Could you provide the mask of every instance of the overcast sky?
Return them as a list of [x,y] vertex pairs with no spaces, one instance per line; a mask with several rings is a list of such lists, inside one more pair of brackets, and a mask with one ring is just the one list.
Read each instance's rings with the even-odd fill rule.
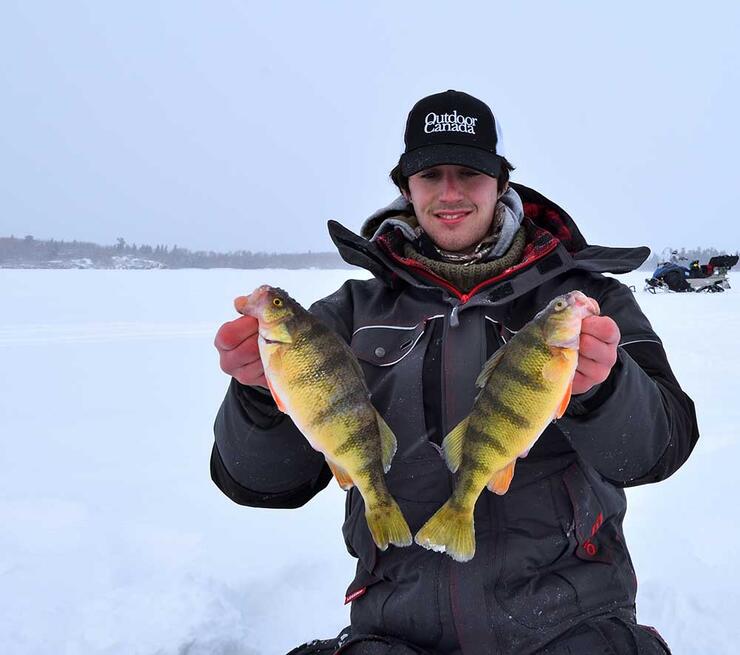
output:
[[502,125],[508,157],[517,168],[511,179],[536,188],[570,212],[591,244],[740,248],[740,128],[740,2],[533,2],[307,2],[193,1],[3,0],[0,27],[0,234],[113,243],[120,236],[129,242],[176,245],[193,249],[273,251],[330,250],[325,224],[331,217],[358,231],[364,217],[396,196],[387,174],[401,153],[406,114],[418,98],[454,87],[486,100]]

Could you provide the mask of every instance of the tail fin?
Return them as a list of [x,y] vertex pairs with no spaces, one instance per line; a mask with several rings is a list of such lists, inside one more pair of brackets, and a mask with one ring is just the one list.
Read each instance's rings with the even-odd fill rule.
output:
[[444,552],[457,561],[466,562],[473,558],[475,551],[475,535],[472,510],[453,506],[448,500],[425,524],[415,536],[416,543],[425,548],[440,552]]
[[374,541],[380,550],[386,550],[389,544],[393,544],[397,546],[410,546],[413,540],[410,529],[399,507],[394,499],[389,497],[387,502],[368,507],[365,514],[368,526]]

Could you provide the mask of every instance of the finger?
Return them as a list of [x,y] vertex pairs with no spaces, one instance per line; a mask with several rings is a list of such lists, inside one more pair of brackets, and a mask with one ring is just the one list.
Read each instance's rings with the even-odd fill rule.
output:
[[577,368],[577,373],[590,380],[592,384],[603,382],[608,376],[611,369],[611,366],[585,358],[579,357]]
[[231,350],[239,346],[245,340],[257,333],[258,327],[258,323],[257,319],[251,316],[243,316],[223,324],[219,329],[214,340],[215,347],[219,350]]
[[249,338],[232,350],[219,350],[221,369],[230,374],[241,367],[261,360],[260,359],[259,349],[256,338]]
[[618,343],[621,337],[619,328],[614,320],[607,316],[591,316],[583,320],[581,326],[581,333],[590,335],[606,343]]
[[267,384],[261,362],[254,362],[239,368],[232,372],[232,376],[242,384],[250,386],[260,386],[267,387]]
[[617,361],[617,347],[616,343],[606,343],[588,334],[581,334],[579,342],[579,358],[587,358],[607,365],[610,367]]
[[572,395],[582,394],[589,390],[595,384],[594,381],[580,373],[581,372],[576,371],[573,381],[571,391]]

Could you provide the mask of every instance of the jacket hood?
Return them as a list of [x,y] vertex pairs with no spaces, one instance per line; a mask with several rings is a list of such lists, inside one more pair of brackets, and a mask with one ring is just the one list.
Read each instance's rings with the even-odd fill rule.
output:
[[[376,240],[386,233],[398,229],[408,241],[414,241],[420,234],[420,228],[412,205],[401,195],[388,205],[378,210],[365,220],[361,228],[360,235],[371,241]],[[524,217],[524,210],[522,201],[518,193],[510,186],[500,198],[496,206],[496,220],[501,225],[497,244],[491,253],[493,257],[500,257],[508,247],[519,228]]]
[[[521,208],[521,223],[527,234],[527,244],[518,270],[531,264],[557,248],[563,253],[559,260],[568,259],[572,266],[594,272],[626,273],[637,268],[651,255],[648,247],[614,248],[588,244],[575,222],[565,210],[535,190],[517,183],[510,183],[512,193],[507,192],[507,208],[512,211]],[[367,269],[377,277],[393,283],[399,277],[418,285],[398,254],[398,244],[406,240],[414,240],[418,235],[418,224],[411,205],[400,195],[390,204],[373,213],[363,224],[360,235],[355,234],[335,221],[329,221],[329,232],[343,259],[349,263]]]

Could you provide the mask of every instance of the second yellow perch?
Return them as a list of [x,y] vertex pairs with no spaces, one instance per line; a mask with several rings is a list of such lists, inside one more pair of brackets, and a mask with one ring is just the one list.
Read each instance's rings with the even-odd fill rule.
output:
[[572,381],[576,370],[581,323],[584,318],[599,314],[598,303],[579,291],[574,291],[553,300],[487,361],[475,384],[482,389],[476,399],[470,414],[447,435],[443,442],[445,459],[450,471],[459,472],[451,498],[428,520],[415,537],[417,543],[426,548],[446,553],[454,559],[463,562],[473,558],[475,551],[475,537],[473,515],[475,504],[484,486],[499,494],[505,494],[513,477],[516,459],[526,454],[552,420],[562,416],[570,400]]

